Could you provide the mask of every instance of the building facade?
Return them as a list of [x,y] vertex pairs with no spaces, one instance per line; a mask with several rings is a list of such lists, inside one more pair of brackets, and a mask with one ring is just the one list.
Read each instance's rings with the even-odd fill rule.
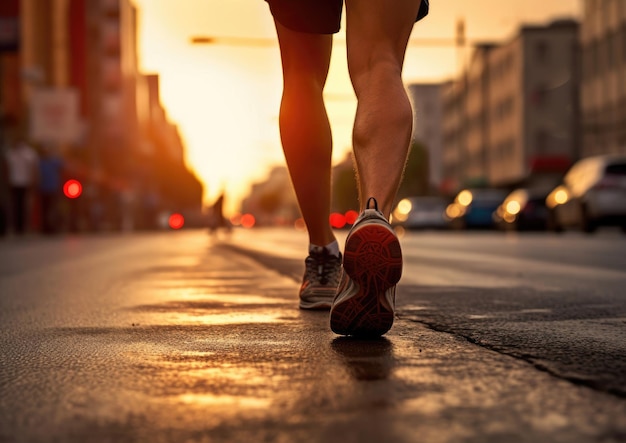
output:
[[21,40],[20,23],[20,7],[19,0],[5,0],[0,3],[0,147],[6,144],[16,130],[16,126],[24,112],[21,96],[20,53]]
[[456,188],[472,186],[512,187],[524,184],[537,184],[542,180],[554,181],[554,175],[564,172],[571,163],[579,157],[579,120],[578,115],[579,60],[577,48],[578,23],[568,20],[554,22],[546,26],[523,26],[515,37],[501,44],[484,44],[476,47],[469,65],[462,76],[444,88],[443,147],[444,183],[453,183]]
[[241,207],[242,213],[248,213],[253,215],[256,220],[256,224],[260,226],[279,225],[287,225],[292,226],[296,219],[301,217],[296,198],[287,168],[284,166],[275,166],[269,173],[266,179],[258,182],[252,185],[249,194],[243,201]]
[[489,113],[492,107],[490,80],[491,70],[489,65],[492,46],[487,43],[476,47],[462,83],[464,87],[462,128],[464,144],[460,156],[463,167],[463,181],[468,185],[480,185],[490,180],[491,154],[490,149],[490,122]]
[[443,111],[441,132],[442,130],[442,178],[441,191],[446,194],[454,193],[461,185],[464,181],[465,174],[463,161],[465,148],[464,129],[464,98],[465,84],[462,78],[449,81],[443,85],[442,96],[442,102]]
[[202,185],[184,164],[184,147],[177,127],[170,122],[158,96],[158,81],[152,81],[152,91],[147,76],[140,72],[138,61],[138,11],[131,0],[3,0],[0,7],[0,100],[2,115],[2,141],[6,144],[19,138],[28,141],[38,149],[52,152],[62,157],[65,175],[79,180],[84,186],[83,195],[71,206],[76,229],[131,229],[154,226],[152,222],[137,222],[146,219],[144,208],[149,204],[152,212],[201,211]]
[[442,105],[443,85],[438,83],[427,84],[419,83],[408,85],[408,90],[413,110],[413,128],[412,139],[422,144],[427,150],[428,156],[429,184],[431,188],[436,189],[440,187],[442,179],[442,134],[441,130],[442,118]]
[[580,41],[582,57],[581,111],[582,117],[582,156],[610,153],[626,154],[626,3],[622,0],[585,0],[583,19],[581,24]]

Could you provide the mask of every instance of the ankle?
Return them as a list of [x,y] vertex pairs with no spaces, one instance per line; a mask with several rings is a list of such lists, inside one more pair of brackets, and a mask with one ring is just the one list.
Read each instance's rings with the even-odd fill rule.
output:
[[338,257],[340,256],[339,243],[335,240],[325,245],[317,245],[313,243],[309,243],[309,253],[315,252],[319,252],[324,249],[326,249],[330,255]]
[[321,235],[309,235],[309,244],[323,246],[325,246],[337,241],[331,230]]

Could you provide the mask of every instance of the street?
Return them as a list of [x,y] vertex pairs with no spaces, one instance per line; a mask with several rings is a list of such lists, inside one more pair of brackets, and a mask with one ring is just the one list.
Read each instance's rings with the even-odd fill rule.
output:
[[[0,244],[0,442],[207,442],[212,441],[341,442],[623,442],[626,436],[626,235],[606,230],[590,237],[577,233],[409,232],[401,239],[405,259],[403,279],[397,290],[397,319],[391,331],[382,339],[365,341],[339,337],[328,330],[328,313],[297,310],[297,294],[307,240],[303,232],[277,228],[259,228],[211,238],[205,231],[192,231],[44,238],[8,239]],[[339,230],[340,243],[348,232]]]

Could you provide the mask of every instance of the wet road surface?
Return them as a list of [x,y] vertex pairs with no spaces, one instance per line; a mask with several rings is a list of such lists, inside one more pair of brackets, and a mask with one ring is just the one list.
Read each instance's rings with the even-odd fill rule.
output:
[[[524,359],[485,346],[469,332],[461,335],[457,322],[444,332],[434,326],[445,323],[445,311],[423,308],[429,300],[450,298],[450,312],[462,318],[461,311],[488,307],[464,302],[457,292],[409,294],[417,288],[407,284],[398,320],[389,334],[380,340],[363,341],[340,338],[329,331],[327,313],[298,311],[296,297],[298,272],[292,252],[300,248],[301,239],[276,245],[263,259],[243,247],[251,244],[248,236],[227,242],[211,241],[202,231],[142,235],[43,240],[1,245],[0,258],[0,442],[95,442],[262,441],[361,442],[365,441],[426,442],[617,442],[626,440],[626,400],[617,393],[578,384],[550,373]],[[501,340],[496,328],[488,332]]]

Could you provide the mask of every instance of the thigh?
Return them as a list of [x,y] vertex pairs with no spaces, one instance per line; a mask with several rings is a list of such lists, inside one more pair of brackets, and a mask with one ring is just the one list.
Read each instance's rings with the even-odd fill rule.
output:
[[339,31],[342,11],[343,0],[266,0],[276,21],[280,23],[284,26],[292,30],[305,33],[324,34],[333,34]]
[[320,34],[313,34],[294,31],[275,19],[275,23],[279,42],[284,78],[286,84],[290,84],[293,82],[306,82],[310,80],[314,80],[322,85],[325,83],[329,68],[332,48],[332,35]]
[[404,55],[413,26],[420,11],[420,0],[395,0],[391,3],[387,0],[346,0],[346,27],[348,54],[348,63],[351,75],[356,75],[370,68],[373,62],[385,60],[384,61],[394,63],[401,69],[404,59]]

